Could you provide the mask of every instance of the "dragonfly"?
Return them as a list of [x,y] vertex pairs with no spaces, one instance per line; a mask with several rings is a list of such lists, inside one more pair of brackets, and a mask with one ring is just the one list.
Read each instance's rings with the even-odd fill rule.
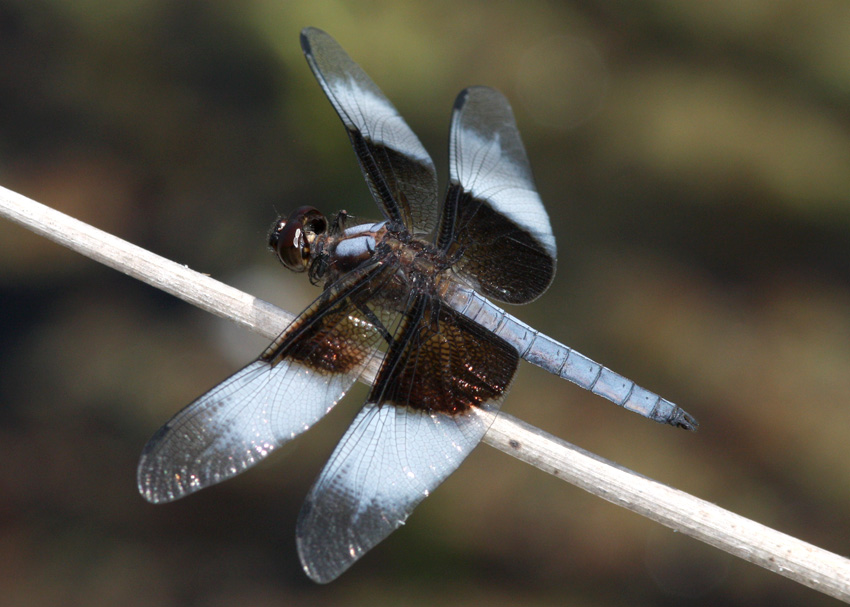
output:
[[300,34],[306,61],[346,129],[367,185],[383,217],[380,221],[361,221],[343,211],[329,217],[306,205],[275,221],[268,244],[286,268],[306,275],[323,291],[257,359],[185,407],[156,432],[143,449],[137,475],[139,493],[151,503],[171,502],[246,471],[323,418],[368,368],[378,368],[368,397],[307,495],[296,524],[296,546],[306,574],[319,584],[333,580],[403,523],[418,504],[443,482],[480,442],[506,397],[521,358],[652,420],[695,431],[699,423],[681,408],[526,325],[494,304],[523,304],[536,299],[551,285],[556,269],[556,246],[550,222],[533,181],[530,167],[509,101],[495,89],[479,86],[463,89],[454,103],[450,131],[449,182],[440,205],[435,166],[425,148],[386,96],[328,33],[309,27]]

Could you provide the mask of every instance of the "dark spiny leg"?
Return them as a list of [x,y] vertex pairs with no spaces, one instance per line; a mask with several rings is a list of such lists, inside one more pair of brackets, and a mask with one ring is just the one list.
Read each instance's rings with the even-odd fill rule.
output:
[[388,345],[392,345],[393,337],[373,312],[365,304],[359,304],[358,308],[365,317],[382,336]]

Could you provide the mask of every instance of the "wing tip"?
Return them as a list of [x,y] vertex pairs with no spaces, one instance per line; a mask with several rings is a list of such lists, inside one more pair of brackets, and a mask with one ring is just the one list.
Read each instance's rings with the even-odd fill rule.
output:
[[153,455],[157,447],[168,433],[170,429],[167,422],[155,432],[143,447],[137,468],[136,478],[138,491],[145,500],[153,504],[165,503],[173,499],[162,495],[153,488],[155,484],[153,479],[156,474],[156,467],[151,463],[155,458]]
[[300,40],[303,52],[307,55],[312,55],[312,49],[315,42],[319,37],[325,37],[330,38],[330,35],[318,28],[311,26],[309,26],[302,29],[300,33]]
[[152,504],[160,504],[172,501],[177,498],[171,495],[164,495],[155,489],[151,471],[144,460],[142,460],[137,470],[137,490],[144,500]]
[[350,567],[359,557],[355,557],[348,561],[334,562],[327,558],[327,554],[323,559],[316,549],[316,545],[325,543],[311,537],[309,531],[305,532],[305,527],[309,530],[312,525],[302,523],[305,516],[309,516],[309,511],[311,502],[309,497],[305,500],[296,528],[296,547],[303,571],[313,582],[320,584],[326,584],[336,579]]
[[159,467],[153,463],[152,458],[148,457],[149,449],[148,451],[147,444],[138,464],[136,477],[137,489],[142,498],[152,504],[162,504],[174,501],[187,493],[183,492],[176,492],[171,489],[163,490],[164,485],[161,481],[163,476],[159,471]]
[[512,112],[510,104],[506,96],[499,90],[486,85],[473,85],[462,89],[455,99],[453,110],[460,111],[467,102],[472,98],[477,101],[484,100],[491,103],[497,103],[506,108]]
[[162,453],[157,450],[163,443],[163,438],[169,435],[171,428],[168,422],[158,430],[144,446],[138,463],[136,476],[137,490],[146,501],[152,504],[162,504],[175,501],[200,489],[183,480],[191,477],[184,469],[171,467],[164,463]]

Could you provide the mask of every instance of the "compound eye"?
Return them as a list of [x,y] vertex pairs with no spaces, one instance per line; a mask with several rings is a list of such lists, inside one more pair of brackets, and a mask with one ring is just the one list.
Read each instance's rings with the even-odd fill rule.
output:
[[269,237],[269,244],[284,266],[293,271],[302,272],[307,269],[318,236],[327,230],[328,222],[322,213],[313,207],[306,206],[295,210],[285,220],[281,219],[273,227]]
[[281,219],[274,227],[270,237],[270,245],[284,266],[296,272],[303,272],[306,268],[306,260],[305,256],[306,242],[301,225]]

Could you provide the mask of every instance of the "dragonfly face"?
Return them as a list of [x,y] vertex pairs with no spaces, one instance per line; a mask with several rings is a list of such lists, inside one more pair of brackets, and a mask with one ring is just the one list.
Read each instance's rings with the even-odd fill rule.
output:
[[285,267],[295,272],[304,272],[317,251],[318,241],[326,234],[328,227],[328,221],[321,212],[311,206],[304,206],[295,210],[285,219],[279,219],[272,228],[269,237],[269,246],[276,254]]

